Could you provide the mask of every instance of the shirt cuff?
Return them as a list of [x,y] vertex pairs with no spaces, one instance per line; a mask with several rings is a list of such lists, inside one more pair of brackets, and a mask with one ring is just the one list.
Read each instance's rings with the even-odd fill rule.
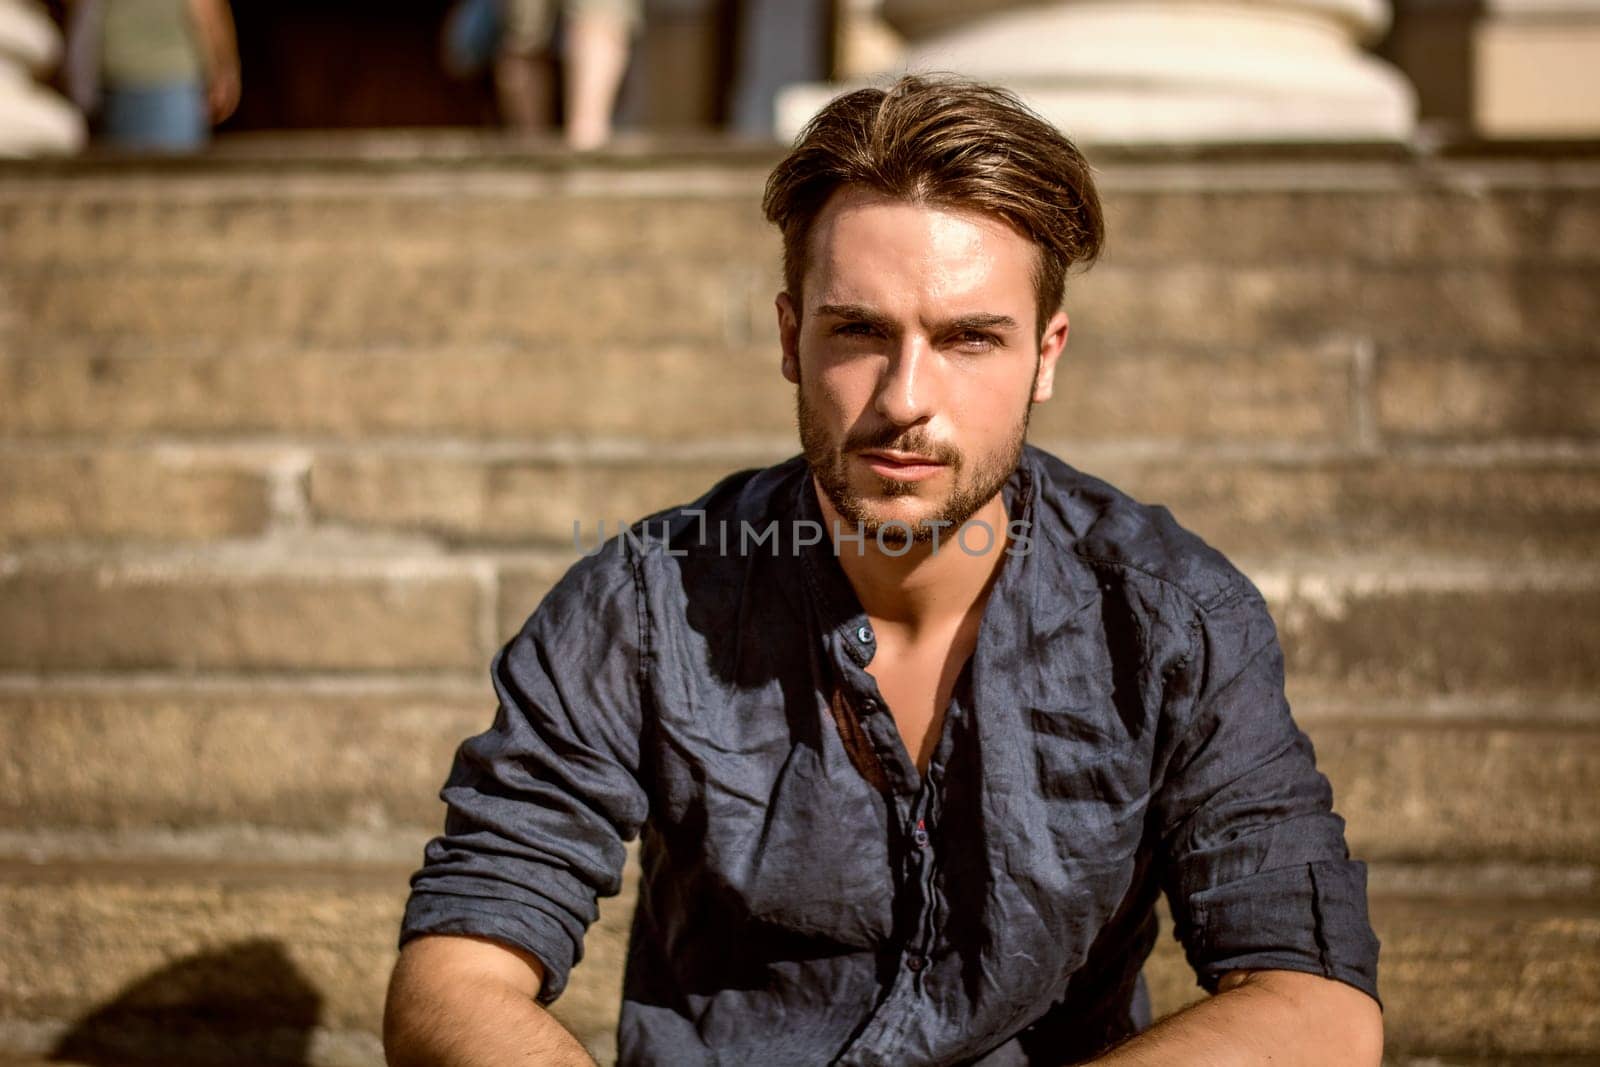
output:
[[546,970],[537,1002],[544,1007],[553,1003],[565,989],[576,951],[571,938],[557,921],[522,902],[463,896],[447,893],[418,891],[411,894],[407,903],[399,937],[399,947],[422,934],[456,935],[482,937],[508,944],[536,956]]
[[1187,907],[1194,929],[1186,949],[1202,986],[1214,994],[1222,975],[1235,970],[1289,970],[1316,974],[1348,984],[1368,994],[1381,1005],[1376,982],[1379,943],[1369,924],[1366,903],[1366,866],[1357,860],[1315,862],[1267,870],[1190,896]]

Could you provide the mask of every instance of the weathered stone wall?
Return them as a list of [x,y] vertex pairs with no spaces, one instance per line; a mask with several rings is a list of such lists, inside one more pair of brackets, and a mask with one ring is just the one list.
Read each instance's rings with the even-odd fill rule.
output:
[[[86,1062],[95,1033],[194,1055],[244,1040],[292,1062],[378,1063],[376,1031],[407,876],[443,815],[436,797],[456,741],[492,718],[486,663],[572,556],[572,532],[690,497],[721,473],[793,451],[792,404],[771,337],[777,243],[758,218],[761,166],[740,160],[640,161],[591,171],[530,159],[445,163],[231,165],[0,171],[0,1053],[38,1054],[64,1039]],[[1183,163],[1125,160],[1105,166],[1112,244],[1101,266],[1071,283],[1066,388],[1035,417],[1034,440],[1173,512],[1244,565],[1272,601],[1288,654],[1292,701],[1334,785],[1355,852],[1370,863],[1391,1054],[1477,1063],[1600,1058],[1600,346],[1600,161],[1298,158]],[[610,900],[558,1012],[603,1056],[609,1048],[629,899]],[[1198,994],[1169,937],[1151,970],[1161,1009]]]

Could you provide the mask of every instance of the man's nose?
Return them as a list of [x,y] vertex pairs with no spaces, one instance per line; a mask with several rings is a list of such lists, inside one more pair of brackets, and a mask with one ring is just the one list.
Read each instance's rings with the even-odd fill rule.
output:
[[875,401],[875,410],[887,421],[895,425],[910,426],[925,420],[933,414],[936,400],[937,378],[936,358],[926,338],[909,333],[890,354],[879,381]]

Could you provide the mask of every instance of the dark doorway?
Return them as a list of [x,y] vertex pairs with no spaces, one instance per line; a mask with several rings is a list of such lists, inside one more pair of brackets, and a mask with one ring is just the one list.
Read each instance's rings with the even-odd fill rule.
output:
[[457,126],[493,123],[495,117],[493,91],[487,77],[469,82],[453,80],[441,69],[438,34],[451,0],[232,0],[239,40],[243,89],[239,108],[223,130]]

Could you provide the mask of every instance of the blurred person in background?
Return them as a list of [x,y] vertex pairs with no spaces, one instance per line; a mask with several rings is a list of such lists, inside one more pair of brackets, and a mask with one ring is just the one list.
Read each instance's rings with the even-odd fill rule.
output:
[[544,127],[545,80],[559,15],[563,42],[564,139],[570,148],[597,149],[611,138],[613,114],[629,55],[631,38],[642,20],[639,0],[461,0],[447,18],[444,42],[445,67],[458,76],[471,76],[477,67],[492,60],[497,96],[505,125],[518,132],[534,132]]
[[737,39],[732,84],[729,90],[728,124],[736,135],[769,141],[775,138],[775,108],[778,94],[787,86],[828,81],[831,75],[830,45],[834,16],[831,0],[744,0],[738,6]]
[[95,133],[104,143],[127,150],[180,152],[200,150],[208,143],[212,126],[225,120],[237,107],[240,94],[240,71],[234,23],[228,0],[74,0],[69,11],[66,79],[69,92],[85,113],[95,117]]

